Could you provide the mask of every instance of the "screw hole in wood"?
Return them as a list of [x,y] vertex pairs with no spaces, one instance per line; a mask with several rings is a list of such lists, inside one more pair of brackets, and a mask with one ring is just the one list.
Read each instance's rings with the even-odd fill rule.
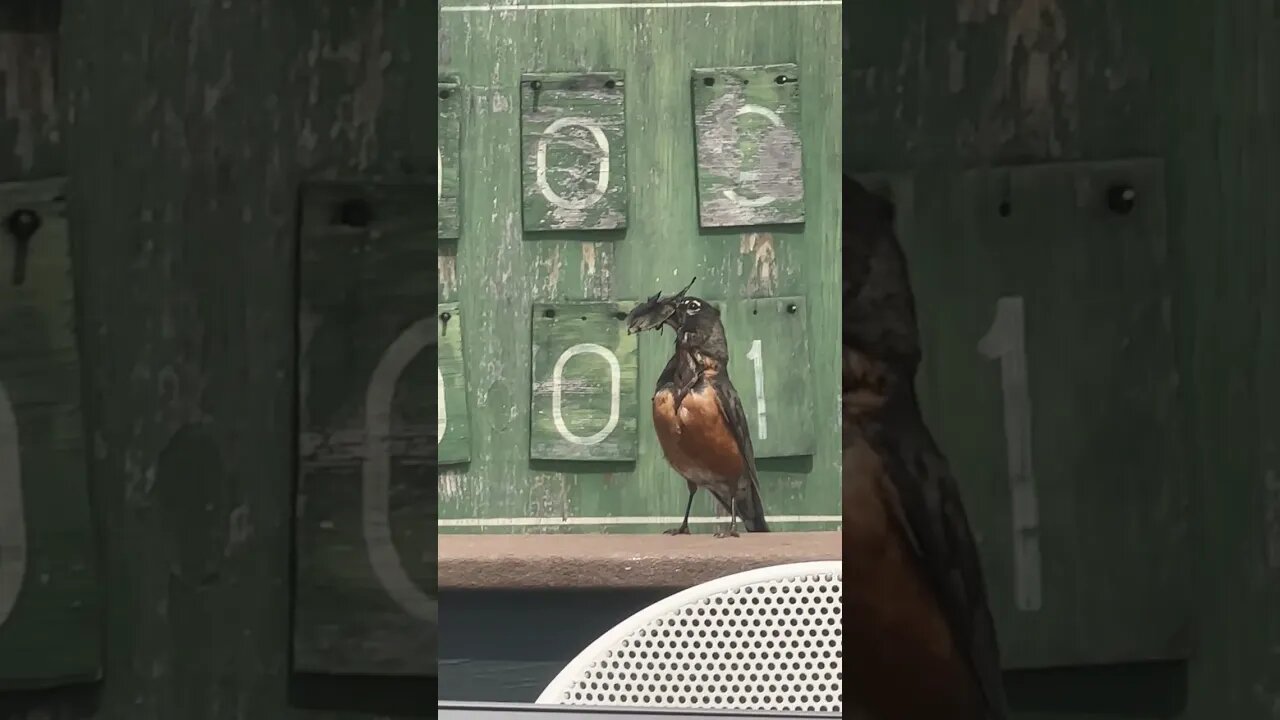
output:
[[25,280],[27,254],[30,241],[42,224],[42,219],[38,213],[27,208],[19,208],[11,213],[6,220],[6,227],[15,240],[13,269],[11,279],[13,286],[20,286],[24,284]]
[[373,218],[373,212],[370,203],[362,198],[354,198],[344,201],[338,208],[338,220],[340,224],[350,227],[359,228],[365,228],[372,224]]

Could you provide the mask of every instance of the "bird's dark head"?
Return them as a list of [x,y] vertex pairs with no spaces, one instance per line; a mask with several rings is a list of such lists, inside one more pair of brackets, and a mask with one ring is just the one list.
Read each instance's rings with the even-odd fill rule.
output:
[[853,178],[843,177],[843,298],[843,343],[869,357],[900,367],[913,373],[920,357],[916,312],[906,259],[896,235],[894,206],[891,201],[869,190]]
[[696,351],[718,361],[723,365],[727,365],[728,359],[727,343],[719,310],[715,306],[701,298],[686,296],[677,301],[671,318],[677,333],[677,343],[690,351]]

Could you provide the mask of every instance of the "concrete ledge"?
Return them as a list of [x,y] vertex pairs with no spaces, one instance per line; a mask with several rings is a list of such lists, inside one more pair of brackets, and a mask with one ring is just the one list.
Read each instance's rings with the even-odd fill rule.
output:
[[602,589],[683,589],[720,577],[755,568],[797,562],[841,559],[840,532],[822,532],[743,534],[738,538],[717,539],[710,535],[538,534],[467,535],[439,534],[439,586],[441,590],[573,590]]

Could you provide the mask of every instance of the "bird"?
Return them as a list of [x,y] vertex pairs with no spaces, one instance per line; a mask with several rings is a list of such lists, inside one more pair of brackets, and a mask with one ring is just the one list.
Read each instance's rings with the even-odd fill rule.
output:
[[842,295],[842,549],[844,573],[854,591],[844,596],[845,678],[852,685],[851,700],[870,716],[882,720],[1007,720],[1008,712],[996,632],[979,555],[956,478],[924,420],[915,389],[915,377],[922,355],[906,257],[896,236],[894,204],[847,176],[843,178]]
[[674,352],[658,379],[652,401],[654,429],[667,461],[686,481],[689,494],[681,525],[663,532],[670,535],[689,534],[688,520],[696,490],[705,488],[729,514],[728,530],[715,533],[716,537],[738,537],[736,521],[740,517],[747,532],[768,532],[747,419],[739,396],[730,379],[728,348],[719,310],[704,299],[687,295],[696,277],[679,292],[664,298],[660,291],[638,305],[626,318],[628,334],[669,327],[676,331]]

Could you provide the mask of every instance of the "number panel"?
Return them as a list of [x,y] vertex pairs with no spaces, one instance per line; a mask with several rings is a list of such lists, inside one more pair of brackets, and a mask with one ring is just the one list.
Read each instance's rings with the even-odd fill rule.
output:
[[[430,326],[436,313],[430,280],[435,264],[430,211],[424,206],[429,184],[309,183],[303,187],[300,236],[299,467],[296,531],[297,555],[293,643],[294,667],[301,672],[425,676],[436,674],[436,486],[433,480],[436,457],[435,345]],[[370,219],[365,226],[344,221],[354,216]]]
[[[815,452],[814,414],[810,381],[812,375],[807,328],[807,311],[804,297],[796,296],[748,299],[714,303],[720,308],[730,350],[730,377],[740,397],[752,431],[753,450],[757,458],[785,457],[811,455]],[[765,401],[764,432],[762,437],[756,378],[757,362],[752,356],[752,344],[759,339],[761,380]]]
[[[914,188],[894,184],[920,315],[924,357],[918,384],[926,416],[957,474],[980,544],[1007,666],[1042,667],[1186,657],[1190,611],[1186,599],[1188,481],[1183,430],[1176,407],[1178,379],[1174,364],[1162,166],[1157,160],[1097,164],[1067,164],[967,172],[957,178],[921,177]],[[1009,364],[1020,362],[1013,351],[996,352],[995,339],[1010,341],[1012,324],[979,348],[996,323],[998,305],[1022,299],[1029,412],[1020,420]],[[1107,188],[1126,182],[1137,188],[1138,202],[1128,215],[1107,208]]]
[[98,680],[101,676],[100,613],[94,530],[91,517],[80,390],[81,366],[73,331],[75,298],[65,213],[65,178],[0,185],[0,220],[21,208],[33,211],[41,222],[27,243],[21,283],[15,283],[16,239],[7,226],[0,226],[0,690]]
[[469,462],[471,457],[469,400],[467,390],[467,381],[463,350],[463,317],[458,303],[439,304],[437,316],[438,381],[443,389],[437,392],[437,415],[438,461],[442,466]]
[[697,148],[698,199],[701,227],[715,227],[802,223],[805,217],[800,128],[800,83],[798,66],[791,63],[765,66],[694,70],[692,81],[693,110]]
[[523,226],[525,231],[560,230],[609,230],[627,227],[627,185],[623,74],[617,71],[574,74],[523,74],[520,84],[523,199]]
[[534,304],[532,318],[532,359],[531,458],[543,460],[635,460],[638,446],[637,363],[636,336],[627,334],[623,318],[634,306],[634,302],[592,302],[561,304]]
[[438,82],[438,93],[439,123],[438,130],[438,220],[438,236],[442,239],[457,239],[460,233],[461,141],[461,128],[464,105],[461,85],[456,82]]

